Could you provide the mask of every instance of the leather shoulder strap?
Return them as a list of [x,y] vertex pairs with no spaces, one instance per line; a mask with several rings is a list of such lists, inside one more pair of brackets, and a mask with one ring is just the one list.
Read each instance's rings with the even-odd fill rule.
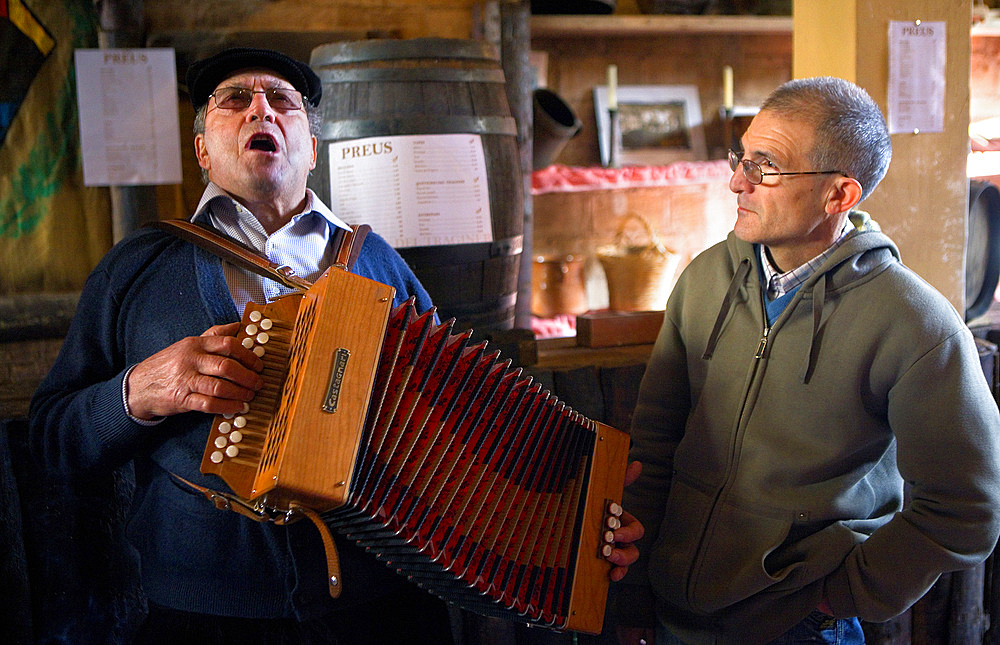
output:
[[370,226],[366,224],[352,226],[352,230],[343,241],[337,255],[336,264],[345,268],[350,271],[353,267],[359,255],[365,239],[367,235],[371,230]]
[[[251,249],[211,228],[180,219],[154,221],[149,226],[171,233],[247,270],[274,280],[290,288],[301,290],[309,289],[311,282],[296,275],[290,267],[275,263]],[[353,226],[351,231],[338,236],[332,242],[338,244],[335,265],[350,271],[354,266],[366,236],[371,229],[367,224]]]
[[290,288],[306,291],[312,283],[296,275],[289,267],[276,264],[232,239],[216,231],[185,220],[174,219],[153,222],[149,226],[169,232],[206,250],[213,253],[234,264],[255,273],[274,280]]

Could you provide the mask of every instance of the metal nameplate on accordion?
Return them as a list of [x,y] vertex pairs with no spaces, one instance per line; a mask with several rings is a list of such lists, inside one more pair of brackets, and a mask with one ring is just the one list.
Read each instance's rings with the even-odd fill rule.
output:
[[[263,358],[265,386],[245,408],[245,412],[231,418],[215,417],[201,465],[202,473],[219,475],[238,496],[252,501],[266,494],[268,507],[286,508],[291,501],[321,512],[343,504],[352,472],[394,292],[394,288],[339,269],[330,269],[305,293],[286,295],[264,306],[250,303],[246,307],[238,339]],[[331,385],[335,380],[337,403],[331,406]]]

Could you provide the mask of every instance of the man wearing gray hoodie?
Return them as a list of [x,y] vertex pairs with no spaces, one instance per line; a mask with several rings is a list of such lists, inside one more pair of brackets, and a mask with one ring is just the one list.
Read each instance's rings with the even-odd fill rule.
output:
[[[837,78],[815,78],[787,82],[768,97],[730,157],[738,206],[736,225],[727,240],[702,253],[685,269],[673,292],[641,388],[632,428],[632,458],[643,463],[643,472],[623,501],[647,529],[640,558],[617,591],[622,624],[645,625],[649,631],[622,630],[625,641],[666,643],[785,643],[802,642],[863,643],[859,620],[884,621],[908,609],[945,572],[973,566],[990,555],[1000,531],[1000,414],[983,375],[974,338],[950,302],[900,262],[898,248],[856,205],[876,187],[890,165],[891,141],[879,107],[860,87]],[[911,491],[904,506],[904,481]]]

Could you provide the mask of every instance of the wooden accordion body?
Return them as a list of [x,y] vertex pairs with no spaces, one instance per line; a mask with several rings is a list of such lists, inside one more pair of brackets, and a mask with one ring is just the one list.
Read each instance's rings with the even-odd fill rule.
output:
[[393,288],[333,267],[310,288],[263,306],[247,305],[239,338],[263,358],[265,385],[243,415],[215,418],[202,463],[202,472],[219,475],[239,498],[256,507],[285,511],[296,504],[323,514],[323,522],[427,590],[468,610],[555,628],[600,633],[611,565],[605,559],[618,519],[628,448],[628,435],[576,413],[481,343],[470,343],[471,332],[453,333],[453,321],[435,325],[433,310],[418,316],[411,301],[393,309]]

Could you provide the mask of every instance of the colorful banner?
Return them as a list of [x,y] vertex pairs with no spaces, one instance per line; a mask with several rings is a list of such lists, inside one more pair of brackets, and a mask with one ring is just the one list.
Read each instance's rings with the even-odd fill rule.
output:
[[98,27],[93,0],[0,0],[0,295],[79,290],[88,274],[112,243],[110,194],[106,188],[86,188],[83,184],[73,62],[74,48],[96,46]]

